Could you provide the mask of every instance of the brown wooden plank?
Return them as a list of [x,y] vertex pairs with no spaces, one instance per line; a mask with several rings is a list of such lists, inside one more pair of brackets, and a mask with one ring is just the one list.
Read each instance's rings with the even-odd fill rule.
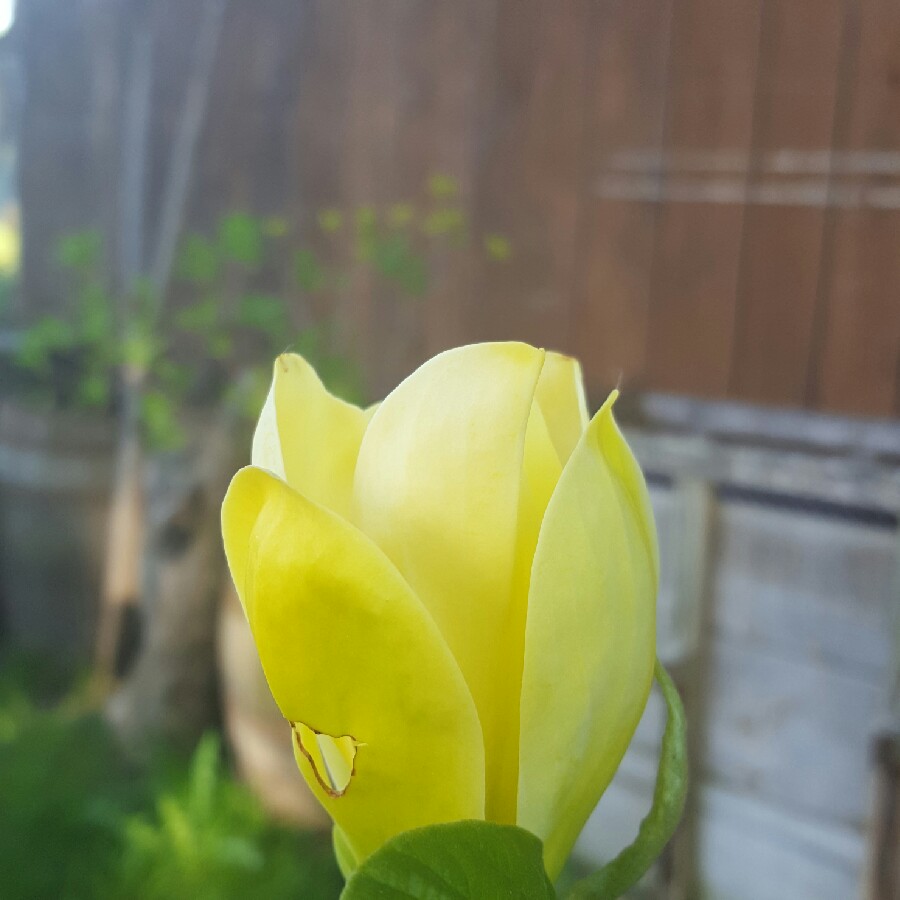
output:
[[596,402],[624,376],[626,386],[640,378],[645,359],[652,250],[659,205],[651,201],[624,200],[606,196],[606,185],[635,154],[662,150],[672,0],[605,0],[591,7],[588,59],[585,166],[589,193],[585,198],[573,301],[573,346],[584,367],[585,377]]
[[[714,203],[691,199],[691,191],[705,180],[702,176],[682,185],[683,190],[669,201],[662,212],[655,256],[647,357],[647,381],[653,388],[704,395],[723,395],[727,389],[732,350],[739,253],[743,222],[742,203]],[[750,145],[759,42],[760,6],[758,0],[724,3],[714,0],[686,0],[675,5],[668,125],[667,152],[675,162],[681,154],[746,154]],[[673,182],[672,174],[664,185],[666,192]]]
[[[416,119],[417,142],[424,155],[418,171],[420,177],[430,171],[451,175],[459,185],[459,205],[472,217],[474,180],[483,131],[491,125],[481,96],[499,23],[497,4],[492,0],[483,0],[476,3],[428,4],[427,30],[416,50],[421,107]],[[474,230],[468,249],[443,248],[430,256],[431,284],[424,302],[424,356],[467,342],[466,316],[483,301],[481,289],[475,287],[483,235]]]
[[[119,122],[109,122],[108,108],[118,103],[118,85],[108,83],[109,68],[116,72],[122,49],[114,39],[122,25],[122,11],[102,3],[57,5],[50,0],[35,0],[17,7],[15,29],[6,42],[16,41],[14,49],[22,84],[27,86],[27,102],[21,104],[17,149],[18,191],[21,208],[22,254],[19,297],[13,303],[22,320],[30,322],[42,315],[64,312],[71,303],[71,276],[56,264],[58,242],[64,235],[76,230],[107,225],[110,207],[115,204],[115,173],[107,169],[111,159],[119,160],[107,145]],[[94,41],[97,33],[107,40],[99,51]]]
[[420,215],[410,230],[413,242],[428,261],[429,283],[424,297],[412,297],[388,285],[376,291],[377,328],[381,338],[379,372],[381,392],[389,389],[431,354],[465,342],[464,320],[468,302],[473,298],[474,262],[481,254],[477,233],[468,245],[448,235],[430,238],[421,231],[428,211],[438,205],[428,196],[427,183],[432,174],[448,175],[456,183],[458,194],[445,203],[469,211],[479,128],[483,127],[479,87],[488,54],[493,46],[497,12],[493,3],[436,4],[427,0],[401,1],[393,60],[398,69],[395,130],[390,177],[394,201],[414,202]]
[[[818,408],[868,415],[891,415],[900,412],[898,377],[900,370],[900,294],[899,209],[864,205],[837,211],[833,239],[825,251],[833,255],[832,270],[823,301],[825,305],[821,356],[810,398]],[[846,151],[900,152],[900,7],[890,0],[865,0],[860,4],[861,24],[858,71]],[[873,189],[884,184],[884,179],[873,174],[863,179],[863,186]]]
[[552,4],[534,0],[500,0],[492,70],[484,86],[487,108],[476,182],[475,227],[481,231],[500,231],[512,238],[514,258],[506,266],[476,260],[479,271],[476,297],[467,319],[472,339],[520,339],[559,349],[569,347],[569,301],[575,258],[578,206],[582,195],[581,158],[588,0],[565,0]]
[[[290,136],[294,118],[285,113],[294,107],[296,93],[303,82],[300,73],[307,60],[304,50],[306,28],[312,12],[309,0],[292,4],[274,0],[261,4],[234,0],[229,4],[213,77],[205,144],[200,157],[207,165],[199,164],[193,181],[192,206],[195,221],[209,222],[224,213],[240,208],[261,215],[286,214],[293,173]],[[181,50],[186,57],[176,69],[176,77],[167,77],[170,96],[163,106],[179,111],[183,101],[183,78],[177,78],[177,71],[189,71],[195,42],[180,38]],[[178,31],[183,15],[172,15],[168,28]],[[175,45],[177,41],[163,33],[160,43],[164,46]]]
[[[288,112],[289,126],[285,136],[288,173],[288,197],[290,220],[298,227],[305,247],[311,248],[329,269],[335,270],[347,256],[347,236],[321,235],[317,225],[318,212],[327,208],[342,208],[346,201],[346,173],[347,137],[351,114],[351,77],[353,65],[353,31],[349,26],[350,4],[344,0],[303,0],[307,9],[295,47],[297,57],[296,80]],[[329,292],[324,296],[306,296],[297,299],[303,307],[303,319],[334,324],[339,350],[353,355],[357,349],[355,314],[351,295],[345,291]]]
[[[405,36],[404,22],[410,8],[419,5],[396,0],[360,0],[342,5],[341,23],[350,33],[350,102],[348,122],[343,137],[343,200],[348,212],[366,205],[380,206],[397,199],[398,169],[395,159],[400,116],[400,98],[404,83],[400,51]],[[360,363],[372,397],[380,396],[387,388],[384,365],[389,355],[397,352],[394,345],[382,346],[387,332],[379,325],[382,314],[378,282],[367,273],[355,279],[339,315],[346,328],[348,342]]]
[[821,0],[813,17],[806,6],[789,0],[770,0],[763,7],[762,36],[750,177],[750,202],[745,212],[730,395],[743,400],[784,405],[802,405],[805,399],[826,212],[824,203],[805,205],[777,197],[778,190],[790,189],[799,183],[827,194],[827,172],[818,161],[827,160],[833,136],[845,19],[846,0]]

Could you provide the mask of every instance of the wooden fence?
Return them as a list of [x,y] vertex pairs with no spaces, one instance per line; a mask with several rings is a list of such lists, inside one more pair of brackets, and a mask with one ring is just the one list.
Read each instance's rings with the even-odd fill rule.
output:
[[[867,864],[869,753],[897,659],[887,622],[896,602],[898,432],[895,422],[850,422],[848,415],[900,415],[900,3],[887,0],[230,0],[191,196],[190,222],[201,227],[226,209],[245,208],[308,222],[320,206],[388,202],[415,194],[431,171],[453,174],[476,233],[502,230],[515,246],[509,266],[488,265],[477,251],[439,269],[427,299],[408,303],[363,283],[332,314],[345,324],[377,396],[428,355],[463,341],[515,337],[573,352],[583,359],[594,401],[621,379],[628,395],[660,390],[683,399],[648,397],[635,417],[665,423],[660,432],[630,431],[653,483],[662,541],[661,651],[676,668],[692,710],[696,786],[687,825],[669,862],[682,895],[766,899],[855,896]],[[60,232],[94,222],[109,224],[110,195],[119,189],[114,141],[123,102],[114,89],[126,67],[131,4],[122,0],[20,0],[18,35],[26,86],[21,145],[25,300],[31,312],[65,303],[65,288],[47,261]],[[161,0],[167,8],[156,43],[148,194],[154,207],[196,37],[199,3]],[[634,747],[583,840],[584,852],[607,855],[647,809],[660,711],[651,708]],[[829,420],[690,401],[688,396],[838,412]],[[766,430],[774,449],[753,443]]]
[[[900,480],[894,448],[900,445],[898,426],[862,433],[839,421],[786,415],[775,427],[757,426],[729,407],[649,397],[646,411],[658,426],[631,429],[628,436],[649,476],[660,536],[662,581],[659,604],[659,653],[679,681],[688,712],[692,779],[688,811],[665,866],[648,881],[652,896],[738,900],[782,900],[789,898],[893,900],[900,885],[897,833],[897,749],[900,738],[900,614]],[[580,840],[580,852],[592,858],[611,858],[635,833],[650,804],[664,713],[661,701],[654,696],[621,767]],[[874,752],[885,744],[893,749],[883,760]]]
[[[455,175],[477,232],[500,230],[511,236],[516,253],[509,266],[488,266],[476,251],[442,270],[427,300],[413,307],[362,284],[336,313],[348,322],[375,393],[381,393],[417,362],[445,346],[478,339],[515,337],[573,352],[583,359],[597,397],[611,385],[874,416],[896,416],[900,403],[900,5],[888,0],[381,0],[230,0],[192,194],[190,219],[198,224],[229,208],[246,207],[305,220],[323,203],[353,205],[408,197],[433,170]],[[25,213],[26,299],[34,308],[59,302],[64,288],[47,263],[52,242],[61,230],[101,217],[117,163],[103,136],[115,132],[121,103],[110,84],[128,66],[128,16],[137,3],[83,0],[67,4],[30,0],[20,3],[20,35],[26,75],[22,184]],[[149,196],[153,204],[196,39],[199,4],[160,0],[167,7],[156,46]]]

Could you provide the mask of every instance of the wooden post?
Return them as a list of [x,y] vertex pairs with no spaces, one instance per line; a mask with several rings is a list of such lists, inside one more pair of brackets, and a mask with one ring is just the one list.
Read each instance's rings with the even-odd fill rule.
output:
[[889,710],[887,723],[875,737],[873,749],[873,763],[875,768],[872,789],[872,805],[869,832],[869,856],[865,896],[871,900],[900,900],[900,541],[898,541],[897,565],[894,589],[890,600],[889,617],[893,635],[891,668],[889,690]]
[[715,493],[709,482],[693,477],[678,479],[675,486],[681,525],[681,535],[675,603],[675,624],[685,639],[684,654],[680,660],[669,664],[669,670],[682,696],[688,723],[689,788],[683,819],[661,861],[666,886],[664,895],[671,900],[689,900],[700,895],[698,856],[698,787],[701,779],[705,726],[705,703],[704,686],[708,667],[711,565],[715,516]]

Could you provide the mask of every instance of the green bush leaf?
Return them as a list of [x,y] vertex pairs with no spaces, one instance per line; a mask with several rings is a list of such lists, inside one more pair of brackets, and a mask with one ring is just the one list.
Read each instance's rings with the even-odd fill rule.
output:
[[144,430],[144,435],[150,448],[154,450],[163,451],[178,449],[185,443],[186,435],[178,420],[174,404],[168,396],[159,390],[149,390],[142,396],[141,407],[141,419]]
[[89,283],[84,286],[79,293],[77,298],[79,311],[78,322],[81,340],[87,343],[101,343],[115,340],[115,328],[113,318],[113,301],[100,284],[96,283]]
[[488,258],[497,262],[504,262],[508,260],[512,253],[512,247],[511,243],[505,236],[497,234],[487,234],[483,240],[484,250]]
[[16,355],[17,363],[24,368],[42,374],[50,374],[50,358],[54,353],[67,350],[73,347],[76,341],[74,330],[70,324],[54,316],[47,316],[40,319],[23,333],[21,344]]
[[111,392],[110,380],[105,372],[88,372],[81,377],[77,385],[77,396],[82,405],[91,408],[102,408],[108,404]]
[[402,228],[411,223],[415,217],[415,207],[411,204],[402,202],[394,204],[389,208],[387,218],[390,225],[395,228]]
[[61,238],[57,247],[57,258],[60,264],[71,269],[83,272],[87,272],[99,267],[102,261],[103,245],[103,236],[98,230],[90,229],[85,229],[68,234]]
[[264,252],[264,238],[262,225],[258,219],[245,213],[231,213],[222,218],[219,224],[218,237],[220,251],[225,258],[239,263],[251,269],[256,268],[261,264]]
[[219,267],[219,257],[217,247],[207,238],[198,234],[188,234],[179,250],[176,266],[177,275],[185,280],[200,285],[208,285],[217,278]]
[[343,214],[337,209],[331,208],[321,210],[318,214],[317,219],[320,229],[326,233],[330,234],[339,230],[343,224]]
[[458,185],[455,179],[451,176],[441,173],[434,173],[429,177],[427,186],[429,194],[436,199],[441,200],[446,200],[455,197],[458,192]]
[[294,257],[294,269],[296,281],[299,288],[306,292],[314,292],[324,287],[326,280],[326,274],[312,251],[304,248],[297,251]]
[[280,297],[261,294],[251,294],[241,297],[238,305],[237,318],[238,323],[245,327],[254,329],[278,341],[284,341],[289,327],[289,319],[285,303]]
[[214,328],[218,320],[218,302],[216,297],[209,296],[183,308],[176,313],[174,318],[176,326],[187,331],[204,333]]
[[523,829],[480,821],[462,821],[417,829],[398,835],[373,854],[351,877],[341,895],[341,900],[477,900],[553,900],[556,895],[543,867],[541,841]]
[[651,811],[642,822],[636,840],[607,865],[576,884],[568,896],[568,900],[612,900],[619,897],[636,884],[657,858],[673,834],[682,814],[686,796],[688,775],[685,714],[677,689],[662,664],[656,661],[655,676],[667,706],[667,721],[662,741],[661,754]]
[[450,236],[460,237],[465,234],[466,226],[466,218],[464,212],[458,208],[448,207],[435,210],[427,215],[423,224],[423,230],[429,237]]

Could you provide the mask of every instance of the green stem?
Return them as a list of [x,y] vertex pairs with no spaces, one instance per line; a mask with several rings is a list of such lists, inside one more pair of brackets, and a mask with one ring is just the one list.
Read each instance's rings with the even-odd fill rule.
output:
[[658,659],[655,668],[655,676],[667,705],[667,721],[662,741],[660,760],[651,810],[641,824],[637,838],[616,857],[601,869],[575,884],[568,896],[568,900],[612,900],[619,897],[636,884],[657,858],[672,836],[683,812],[687,789],[688,772],[685,713],[677,688]]

